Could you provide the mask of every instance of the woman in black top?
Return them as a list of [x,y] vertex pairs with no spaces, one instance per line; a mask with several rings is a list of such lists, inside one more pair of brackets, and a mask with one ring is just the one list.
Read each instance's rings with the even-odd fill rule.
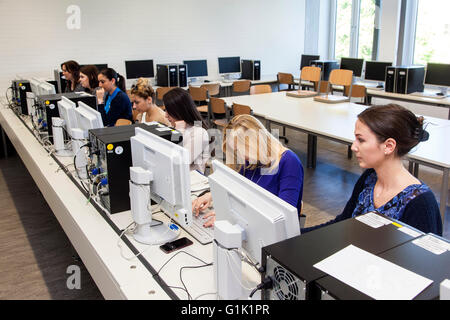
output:
[[106,68],[101,71],[98,76],[99,85],[103,90],[97,90],[98,108],[102,115],[104,126],[114,126],[118,119],[126,119],[132,121],[132,104],[126,92],[125,81],[124,77],[118,74],[114,69]]
[[96,91],[100,89],[98,79],[98,72],[99,74],[97,67],[94,65],[87,65],[80,68],[80,83],[86,92],[96,96]]
[[430,232],[442,236],[442,222],[437,202],[431,189],[425,184],[410,174],[403,165],[402,157],[420,142],[428,140],[429,134],[423,127],[423,117],[417,117],[410,111],[398,105],[391,104],[383,106],[373,106],[359,114],[355,126],[355,140],[352,145],[352,150],[358,159],[360,167],[368,169],[361,175],[355,186],[353,192],[342,213],[330,222],[314,227],[303,229],[302,232],[307,232],[324,226],[369,212],[374,211],[407,224],[426,233]]
[[70,60],[61,64],[61,69],[64,76],[67,84],[65,89],[65,93],[72,92],[83,92],[84,90],[80,82],[80,67],[79,65],[76,61]]

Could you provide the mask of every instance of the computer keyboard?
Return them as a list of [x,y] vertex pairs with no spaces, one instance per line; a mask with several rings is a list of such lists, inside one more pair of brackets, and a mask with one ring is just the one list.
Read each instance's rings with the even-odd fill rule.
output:
[[185,231],[187,232],[202,244],[204,245],[208,244],[212,242],[214,238],[214,228],[212,227],[202,227],[205,222],[205,221],[202,217],[202,215],[197,216],[193,215],[192,223],[190,226],[184,227]]

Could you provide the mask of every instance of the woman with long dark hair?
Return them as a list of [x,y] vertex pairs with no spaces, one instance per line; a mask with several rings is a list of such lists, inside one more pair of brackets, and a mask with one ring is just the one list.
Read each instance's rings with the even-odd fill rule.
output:
[[132,121],[132,107],[131,102],[126,92],[125,81],[124,77],[120,75],[112,68],[106,68],[101,71],[98,76],[99,85],[103,90],[97,90],[98,108],[102,115],[104,126],[114,126],[118,119],[126,119]]
[[65,78],[67,82],[66,88],[65,89],[65,93],[72,92],[82,92],[85,90],[84,89],[80,83],[80,67],[79,65],[76,61],[70,60],[61,64],[61,68],[63,75]]
[[183,146],[190,151],[190,166],[191,170],[197,170],[203,173],[207,162],[210,157],[209,148],[209,137],[207,131],[206,132],[207,126],[203,120],[192,98],[188,92],[180,88],[175,88],[165,94],[163,99],[166,110],[166,116],[173,127],[183,133]]
[[85,91],[93,95],[96,95],[96,90],[100,89],[98,79],[98,75],[99,71],[95,65],[87,65],[80,68],[80,84],[84,87]]

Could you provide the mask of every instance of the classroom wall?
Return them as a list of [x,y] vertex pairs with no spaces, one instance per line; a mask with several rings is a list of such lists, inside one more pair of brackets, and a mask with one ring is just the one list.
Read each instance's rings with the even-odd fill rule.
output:
[[[52,69],[59,67],[61,62],[71,59],[77,60],[80,64],[95,63],[107,63],[120,73],[125,74],[124,60],[153,59],[155,63],[180,62],[184,59],[208,59],[208,75],[213,79],[218,77],[217,56],[239,56],[245,59],[261,59],[262,75],[275,74],[280,71],[297,73],[304,44],[305,0],[244,0],[190,0],[186,1],[172,0],[135,0],[127,2],[112,0],[53,0],[25,1],[1,0],[0,4],[0,39],[2,46],[0,53],[0,89],[4,92],[16,75],[24,77],[53,77]],[[72,13],[65,12],[71,4],[80,7],[80,28],[71,30],[67,26],[67,22],[76,22]]]

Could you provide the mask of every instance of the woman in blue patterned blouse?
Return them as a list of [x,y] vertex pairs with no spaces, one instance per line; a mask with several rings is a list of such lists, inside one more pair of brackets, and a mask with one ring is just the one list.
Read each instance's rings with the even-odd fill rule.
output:
[[352,150],[358,159],[360,167],[368,169],[361,175],[355,186],[353,192],[342,213],[330,222],[314,227],[303,229],[302,232],[307,232],[320,227],[369,212],[374,211],[407,224],[426,233],[430,232],[442,236],[442,222],[437,202],[431,189],[408,172],[402,162],[402,157],[406,154],[420,142],[428,139],[428,132],[423,129],[423,117],[417,117],[410,111],[398,105],[391,104],[382,106],[373,106],[359,114],[355,126],[355,140],[352,145]]

